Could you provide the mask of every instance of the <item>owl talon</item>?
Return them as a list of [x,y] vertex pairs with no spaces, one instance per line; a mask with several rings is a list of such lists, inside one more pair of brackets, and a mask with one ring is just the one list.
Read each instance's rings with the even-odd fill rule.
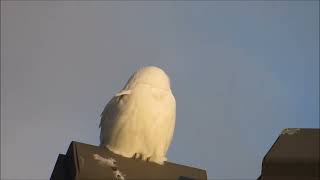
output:
[[139,153],[135,153],[132,158],[135,159],[139,159],[143,156]]
[[137,153],[133,153],[135,154],[131,157],[134,159],[136,159]]

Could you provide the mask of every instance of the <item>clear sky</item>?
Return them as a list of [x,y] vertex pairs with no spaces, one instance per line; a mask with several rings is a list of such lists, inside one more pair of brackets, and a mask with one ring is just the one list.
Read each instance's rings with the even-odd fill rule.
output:
[[319,122],[319,1],[201,1],[155,1],[151,2],[141,1],[130,2],[100,1],[95,2],[83,1],[1,1],[1,179],[48,179],[53,169],[54,164],[59,153],[65,153],[71,140],[95,145],[99,144],[99,116],[107,102],[117,91],[121,89],[131,74],[140,67],[148,65],[155,65],[164,69],[171,78],[172,87],[177,103],[177,117],[174,139],[168,153],[168,161],[206,169],[209,179],[256,179],[260,173],[262,159],[283,128],[291,127],[318,128]]

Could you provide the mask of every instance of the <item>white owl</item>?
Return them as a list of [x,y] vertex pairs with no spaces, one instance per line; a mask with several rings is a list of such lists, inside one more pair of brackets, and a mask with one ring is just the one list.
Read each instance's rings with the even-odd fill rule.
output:
[[144,67],[135,72],[130,78],[123,89],[119,92],[109,101],[101,115],[101,120],[100,125],[101,129],[100,138],[100,146],[105,147],[114,153],[130,158],[141,158],[142,160],[151,161],[159,164],[163,164],[167,160],[166,155],[167,151],[172,140],[175,124],[176,114],[176,102],[170,88],[170,79],[162,69],[152,66]]

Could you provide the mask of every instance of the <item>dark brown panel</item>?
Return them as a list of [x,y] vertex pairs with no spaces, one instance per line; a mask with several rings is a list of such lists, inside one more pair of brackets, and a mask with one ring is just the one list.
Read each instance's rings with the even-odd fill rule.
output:
[[[201,169],[190,167],[169,162],[167,162],[163,165],[159,165],[155,163],[142,161],[143,160],[136,160],[129,158],[127,158],[114,154],[106,149],[91,145],[77,142],[72,142],[69,147],[66,156],[65,162],[65,166],[60,166],[66,170],[66,176],[70,177],[71,180],[89,180],[116,179],[114,174],[120,172],[125,175],[125,179],[161,179],[184,180],[206,180],[207,178],[206,171]],[[96,154],[103,158],[108,159],[113,158],[115,161],[116,167],[107,166],[104,164],[100,164],[100,161],[94,158],[94,154]],[[52,177],[57,177],[52,175],[51,180],[58,180]]]
[[282,179],[305,180],[305,179],[316,180],[320,179],[319,175],[320,163],[320,154],[319,150],[320,136],[320,129],[287,128],[283,130],[278,138],[271,148],[265,156],[262,163],[262,171],[261,180]]

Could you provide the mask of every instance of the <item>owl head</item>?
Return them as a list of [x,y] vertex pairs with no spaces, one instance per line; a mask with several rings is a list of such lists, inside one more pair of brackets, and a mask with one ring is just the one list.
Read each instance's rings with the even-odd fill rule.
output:
[[165,90],[170,90],[170,80],[167,74],[160,68],[153,66],[146,66],[148,67],[143,67],[138,70],[130,77],[125,86],[125,89],[130,89],[137,85],[138,84],[143,84],[148,85],[154,88],[157,88]]

